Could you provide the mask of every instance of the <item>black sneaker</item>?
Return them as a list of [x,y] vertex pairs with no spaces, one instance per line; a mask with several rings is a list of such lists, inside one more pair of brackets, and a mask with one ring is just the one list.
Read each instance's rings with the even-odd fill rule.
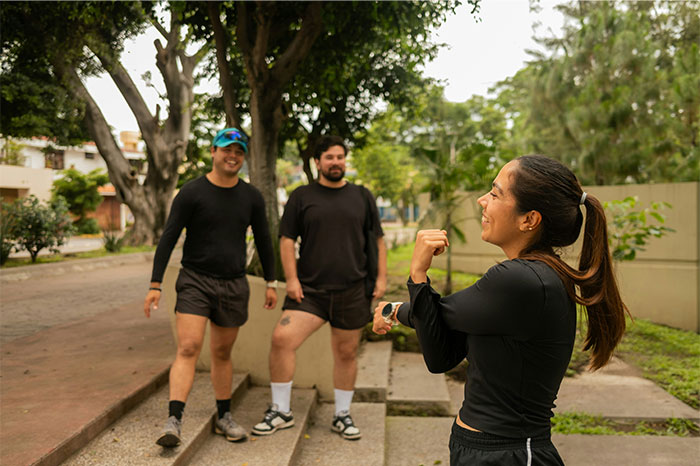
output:
[[279,412],[276,404],[272,404],[265,413],[263,420],[252,428],[252,434],[257,435],[270,435],[280,429],[288,428],[294,426],[294,419],[291,411],[287,413]]
[[342,411],[333,418],[332,426],[331,427],[332,431],[339,433],[344,439],[355,440],[361,438],[361,432],[355,425],[348,411]]
[[181,427],[182,421],[177,419],[175,416],[170,416],[166,422],[162,433],[156,442],[159,445],[168,448],[172,448],[180,445],[181,441],[180,434],[181,436]]

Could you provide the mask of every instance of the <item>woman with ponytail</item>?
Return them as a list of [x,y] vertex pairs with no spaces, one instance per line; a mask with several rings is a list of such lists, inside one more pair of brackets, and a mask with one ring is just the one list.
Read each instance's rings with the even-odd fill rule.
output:
[[[558,390],[572,354],[576,327],[576,302],[586,307],[588,326],[584,349],[590,351],[591,369],[599,369],[609,361],[625,330],[625,309],[614,277],[612,259],[608,246],[606,220],[601,203],[582,189],[574,174],[559,162],[542,156],[521,156],[504,166],[494,181],[491,191],[477,200],[482,208],[482,239],[501,248],[509,259],[494,266],[475,284],[450,296],[442,297],[432,288],[427,274],[434,256],[441,254],[450,245],[443,230],[425,230],[418,232],[412,259],[408,284],[410,303],[380,303],[375,310],[374,332],[385,334],[396,321],[415,328],[427,367],[432,372],[446,372],[466,358],[468,362],[464,401],[453,426],[450,441],[451,465],[559,465],[563,463],[550,438],[550,420]],[[578,268],[572,267],[561,259],[558,249],[574,244],[583,226],[583,242]]]

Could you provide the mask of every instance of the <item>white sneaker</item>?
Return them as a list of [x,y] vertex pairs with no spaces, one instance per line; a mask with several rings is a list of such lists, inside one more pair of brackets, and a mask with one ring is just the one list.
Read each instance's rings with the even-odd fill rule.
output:
[[263,420],[252,428],[252,434],[257,435],[270,435],[280,429],[291,428],[294,424],[294,419],[291,411],[287,413],[278,412],[278,407],[276,404],[272,404],[265,413]]

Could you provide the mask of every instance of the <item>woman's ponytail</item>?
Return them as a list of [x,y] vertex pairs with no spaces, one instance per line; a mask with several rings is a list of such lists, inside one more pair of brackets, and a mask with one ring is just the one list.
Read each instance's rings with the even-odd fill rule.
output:
[[[572,300],[586,307],[588,327],[583,350],[591,350],[590,365],[593,370],[603,367],[610,359],[625,330],[625,306],[621,299],[613,268],[613,263],[608,243],[607,224],[603,207],[599,200],[583,191],[574,174],[561,163],[543,156],[531,155],[517,158],[519,165],[515,173],[516,179],[512,188],[519,212],[538,211],[542,217],[541,231],[534,243],[521,252],[520,258],[544,261],[555,270],[562,280]],[[555,248],[572,245],[581,233],[583,221],[583,206],[586,211],[583,242],[578,269],[571,267],[555,253]]]
[[576,300],[585,306],[588,324],[588,328],[584,343],[584,350],[591,350],[591,368],[595,370],[605,366],[612,356],[613,351],[623,336],[626,324],[624,315],[626,308],[620,296],[618,285],[614,274],[613,263],[608,243],[607,224],[603,207],[596,197],[588,195],[585,201],[586,216],[583,241],[578,269],[578,273],[571,277],[580,290],[580,299]]

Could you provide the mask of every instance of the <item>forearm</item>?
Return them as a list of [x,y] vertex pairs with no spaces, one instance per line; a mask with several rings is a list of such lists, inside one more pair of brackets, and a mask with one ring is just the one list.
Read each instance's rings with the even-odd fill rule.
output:
[[426,283],[415,284],[409,281],[408,285],[411,298],[408,321],[414,326],[427,367],[431,372],[436,373],[446,372],[461,362],[466,355],[466,334],[451,330],[441,317],[439,308],[440,296]]
[[386,243],[383,236],[377,238],[378,254],[378,279],[384,279],[386,282],[387,272],[387,252]]

